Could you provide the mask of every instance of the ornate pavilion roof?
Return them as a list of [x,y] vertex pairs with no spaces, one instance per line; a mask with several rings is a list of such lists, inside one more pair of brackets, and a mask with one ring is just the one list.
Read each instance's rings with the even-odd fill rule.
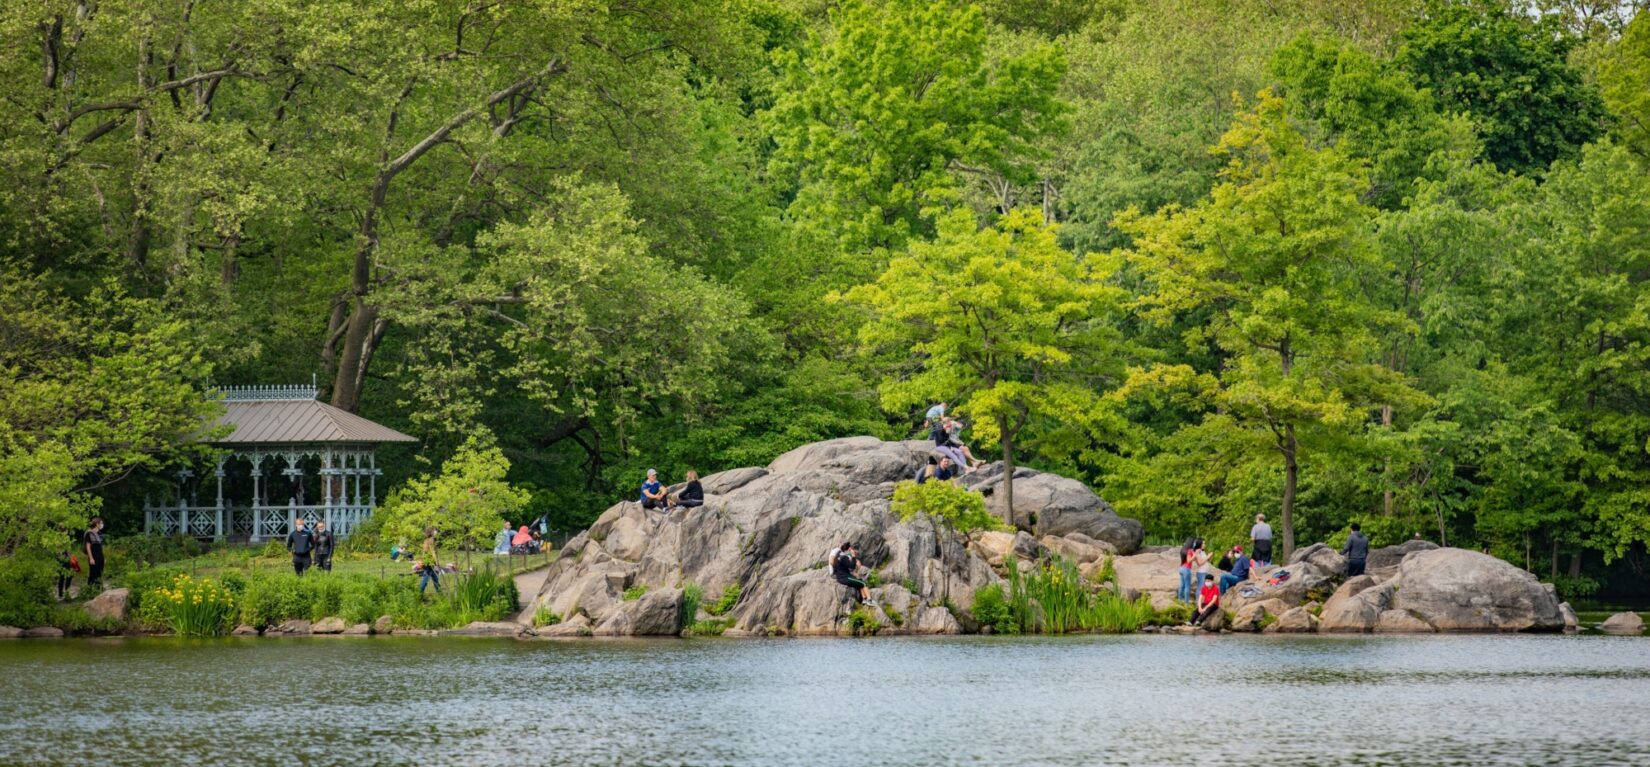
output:
[[317,400],[316,387],[302,386],[226,387],[222,389],[226,411],[212,425],[232,425],[235,429],[226,436],[212,440],[215,445],[263,445],[315,443],[411,443],[418,439]]

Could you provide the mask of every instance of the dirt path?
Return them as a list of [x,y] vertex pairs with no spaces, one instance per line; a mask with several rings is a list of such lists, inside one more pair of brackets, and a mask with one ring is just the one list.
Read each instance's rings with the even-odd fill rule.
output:
[[515,576],[514,580],[521,604],[528,605],[519,612],[515,618],[516,622],[528,625],[532,624],[533,615],[532,600],[537,596],[545,581],[549,568],[548,564],[537,569],[521,573]]

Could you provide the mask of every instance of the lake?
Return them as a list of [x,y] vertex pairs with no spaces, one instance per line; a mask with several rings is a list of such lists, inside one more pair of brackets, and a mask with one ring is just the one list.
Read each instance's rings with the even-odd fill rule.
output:
[[0,764],[275,764],[842,765],[1408,765],[1650,765],[1650,639],[1585,636],[1137,636],[533,642],[487,639],[390,638],[33,640],[0,642]]

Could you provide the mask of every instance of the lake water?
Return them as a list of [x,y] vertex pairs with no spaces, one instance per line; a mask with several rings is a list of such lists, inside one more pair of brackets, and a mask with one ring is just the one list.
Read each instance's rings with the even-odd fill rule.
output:
[[1585,636],[1317,637],[1141,635],[1123,637],[532,642],[429,638],[13,641],[0,643],[0,764],[275,764],[842,765],[1409,765],[1650,765],[1650,639]]

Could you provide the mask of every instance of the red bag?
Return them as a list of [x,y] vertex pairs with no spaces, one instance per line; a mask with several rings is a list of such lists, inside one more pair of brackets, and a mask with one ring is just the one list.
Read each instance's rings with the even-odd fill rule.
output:
[[72,554],[69,558],[70,569],[75,573],[81,572],[81,566],[77,555]]

